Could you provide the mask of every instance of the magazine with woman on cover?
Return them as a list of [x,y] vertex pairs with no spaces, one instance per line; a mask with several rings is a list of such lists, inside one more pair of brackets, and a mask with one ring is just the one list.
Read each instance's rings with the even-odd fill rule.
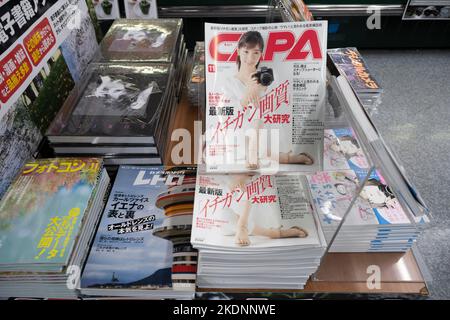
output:
[[224,175],[201,175],[197,177],[191,242],[195,247],[204,248],[218,248],[222,250],[255,251],[267,250],[274,251],[295,247],[308,248],[321,248],[323,244],[321,240],[321,231],[316,224],[315,213],[312,209],[309,198],[305,191],[307,184],[305,176],[295,175],[250,175],[246,174]]
[[205,24],[206,107],[206,148],[205,153],[206,171],[211,172],[254,172],[267,173],[297,171],[314,172],[322,168],[323,144],[323,128],[326,85],[326,57],[327,21],[301,22],[242,25]]

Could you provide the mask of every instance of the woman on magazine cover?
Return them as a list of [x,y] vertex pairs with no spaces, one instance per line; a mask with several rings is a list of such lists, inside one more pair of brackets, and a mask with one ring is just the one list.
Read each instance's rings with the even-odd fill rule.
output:
[[[225,84],[227,93],[234,98],[233,101],[249,116],[255,112],[254,108],[259,108],[259,103],[260,99],[266,92],[268,87],[259,83],[257,75],[264,48],[264,41],[261,34],[257,31],[248,31],[242,35],[238,43],[237,53],[237,71],[231,79],[227,79]],[[246,141],[246,149],[245,157],[247,169],[258,169],[260,166],[258,159],[259,154],[268,154],[259,152],[258,145],[259,147],[258,135],[259,129],[263,129],[263,120],[255,118],[249,124],[251,129],[255,129],[257,134],[253,137],[248,137],[248,141]],[[280,152],[278,162],[281,164],[302,164],[311,165],[314,161],[312,157],[305,153],[294,154],[291,150],[288,152]]]
[[[230,221],[229,225],[221,231],[226,235],[234,236],[234,242],[240,246],[246,246],[250,245],[250,240],[249,235],[266,237],[271,239],[290,238],[304,238],[308,236],[308,232],[304,229],[298,226],[293,226],[289,228],[284,228],[281,224],[281,218],[279,214],[274,214],[273,210],[261,210],[255,212],[256,207],[251,205],[251,200],[244,195],[239,202],[236,202],[233,206],[226,210],[227,214],[226,220]],[[246,190],[246,185],[252,182],[252,175],[239,174],[241,175],[234,175],[228,184],[228,190]]]

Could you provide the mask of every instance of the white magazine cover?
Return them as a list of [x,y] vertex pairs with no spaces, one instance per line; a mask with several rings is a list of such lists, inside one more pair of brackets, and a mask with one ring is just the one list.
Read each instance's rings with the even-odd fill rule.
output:
[[300,248],[318,248],[323,246],[323,235],[319,233],[310,201],[306,196],[304,176],[296,175],[275,176],[263,175],[203,175],[199,174],[197,180],[191,241],[194,246],[200,248],[220,248],[244,252],[249,251],[260,251],[277,249],[284,250],[293,246]]
[[322,169],[324,117],[325,112],[326,76],[327,20],[326,21],[298,22],[242,25],[205,24],[206,113],[205,139],[206,143],[205,158],[207,173],[254,172],[265,174],[294,171],[301,172],[314,172]]

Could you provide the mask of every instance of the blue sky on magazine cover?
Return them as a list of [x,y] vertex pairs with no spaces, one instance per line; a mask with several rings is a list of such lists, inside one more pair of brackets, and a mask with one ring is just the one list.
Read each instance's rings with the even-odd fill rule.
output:
[[[65,187],[61,187],[53,194],[49,193],[44,203],[34,208],[24,215],[15,216],[12,220],[8,222],[10,226],[7,230],[0,231],[0,261],[5,264],[10,263],[62,263],[66,261],[74,242],[73,235],[68,243],[63,258],[58,253],[54,258],[48,259],[48,250],[42,254],[39,259],[35,259],[41,250],[38,249],[38,245],[53,217],[60,217],[67,216],[69,212],[72,208],[79,208],[82,215],[91,196],[92,186],[82,182],[77,182],[70,190]],[[77,234],[81,219],[81,215],[74,225],[73,234]]]
[[[119,235],[116,230],[111,231],[107,231],[107,225],[114,223],[120,223],[128,219],[108,218],[107,214],[113,202],[114,195],[116,191],[121,191],[127,194],[145,195],[150,200],[145,205],[144,209],[135,213],[135,218],[143,217],[155,214],[154,229],[159,227],[162,223],[164,219],[164,211],[154,206],[157,196],[162,192],[166,191],[167,187],[163,184],[159,183],[155,186],[146,185],[132,186],[139,171],[144,169],[144,167],[122,167],[119,171],[104,213],[101,219],[100,225],[83,274],[81,283],[82,287],[86,287],[97,284],[111,283],[113,272],[115,277],[119,279],[118,283],[127,283],[139,280],[149,276],[159,269],[172,267],[172,244],[170,241],[153,236],[153,230],[143,231]],[[102,252],[96,251],[99,244],[99,240],[102,235],[117,237],[133,237],[137,238],[144,237],[143,243],[127,243],[111,242],[103,243],[120,249],[113,252]],[[153,171],[162,169],[159,167],[151,167]],[[146,172],[152,171],[147,167]]]

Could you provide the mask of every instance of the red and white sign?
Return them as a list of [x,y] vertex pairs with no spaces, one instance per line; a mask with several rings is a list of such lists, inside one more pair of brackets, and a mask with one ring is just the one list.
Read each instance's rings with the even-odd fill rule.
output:
[[30,61],[27,55],[25,50],[22,45],[19,44],[12,49],[10,53],[0,60],[0,66],[2,66],[2,70],[0,73],[0,101],[6,104],[10,98],[22,85],[25,81],[31,74],[32,70],[32,66]]
[[76,25],[75,22],[82,12],[88,11],[84,0],[67,0],[55,1],[49,0],[45,1],[41,0],[0,1],[0,45],[1,49],[0,60],[0,120],[17,100],[42,68],[44,64],[55,52],[58,47],[67,37]]
[[56,42],[56,38],[53,32],[49,22],[47,18],[45,18],[32,30],[30,31],[24,39],[24,44],[27,52],[29,56],[32,60],[34,66],[37,66],[47,55],[55,46]]

